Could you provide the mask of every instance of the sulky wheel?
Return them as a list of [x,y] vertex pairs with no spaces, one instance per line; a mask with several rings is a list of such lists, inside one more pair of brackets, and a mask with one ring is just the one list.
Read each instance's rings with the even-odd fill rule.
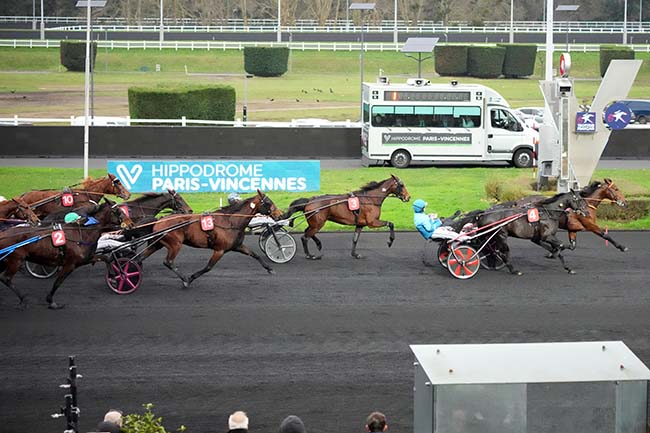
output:
[[505,263],[501,257],[497,254],[493,252],[488,251],[480,253],[480,264],[482,268],[492,270],[499,270],[505,267]]
[[447,268],[453,277],[460,279],[468,279],[474,276],[478,271],[480,267],[480,258],[472,247],[465,245],[461,245],[452,247],[447,260]]
[[263,250],[268,258],[275,263],[285,263],[291,260],[296,255],[296,243],[293,237],[289,233],[282,229],[277,231],[274,238],[273,234],[267,238]]
[[273,236],[272,235],[272,230],[270,226],[266,226],[263,230],[259,235],[258,244],[260,249],[263,251],[265,250],[265,244],[268,238]]
[[140,286],[142,279],[142,270],[139,264],[127,258],[117,258],[117,259],[107,264],[106,280],[107,284],[111,290],[118,294],[123,295],[132,293]]
[[33,277],[40,279],[46,279],[51,277],[57,273],[60,267],[54,266],[50,266],[37,264],[32,262],[26,261],[25,266],[26,271]]
[[443,266],[441,267],[447,268],[447,262],[449,254],[449,249],[446,242],[442,242],[439,247],[437,253],[438,262]]

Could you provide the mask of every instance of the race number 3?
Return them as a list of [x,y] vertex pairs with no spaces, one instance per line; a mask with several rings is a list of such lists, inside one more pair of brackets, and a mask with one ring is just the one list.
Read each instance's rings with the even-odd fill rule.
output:
[[58,247],[64,245],[66,242],[65,232],[62,230],[56,230],[51,233],[51,238],[53,246]]
[[209,231],[214,229],[214,222],[212,216],[208,215],[206,215],[201,217],[201,229],[204,231]]
[[360,207],[360,202],[358,197],[349,197],[348,200],[348,209],[352,211],[358,210]]
[[74,198],[72,194],[68,193],[64,193],[61,197],[62,206],[67,207],[73,206],[74,204]]
[[528,221],[532,223],[534,222],[538,222],[540,218],[539,216],[539,212],[537,208],[532,208],[527,211],[527,213]]

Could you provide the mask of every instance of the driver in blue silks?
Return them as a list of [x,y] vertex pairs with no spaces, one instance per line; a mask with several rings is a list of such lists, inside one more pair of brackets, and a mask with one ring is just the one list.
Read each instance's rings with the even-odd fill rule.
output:
[[442,226],[442,223],[436,214],[425,214],[424,211],[428,203],[421,199],[416,199],[412,205],[414,212],[414,224],[416,228],[425,239],[430,239],[436,229]]

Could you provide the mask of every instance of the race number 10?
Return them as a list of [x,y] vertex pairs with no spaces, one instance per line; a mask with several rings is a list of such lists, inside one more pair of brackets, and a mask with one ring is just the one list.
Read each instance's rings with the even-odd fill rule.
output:
[[73,195],[69,193],[66,193],[61,195],[62,206],[67,207],[73,206],[74,204],[74,199]]

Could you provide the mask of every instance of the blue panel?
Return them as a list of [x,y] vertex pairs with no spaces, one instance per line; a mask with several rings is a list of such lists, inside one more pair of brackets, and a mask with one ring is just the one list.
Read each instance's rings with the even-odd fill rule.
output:
[[170,188],[180,192],[253,192],[259,189],[263,191],[281,191],[296,192],[320,190],[320,161],[293,160],[289,161],[243,160],[186,161],[182,160],[160,161],[131,161],[109,160],[107,164],[107,171],[116,175],[131,192],[163,192]]

